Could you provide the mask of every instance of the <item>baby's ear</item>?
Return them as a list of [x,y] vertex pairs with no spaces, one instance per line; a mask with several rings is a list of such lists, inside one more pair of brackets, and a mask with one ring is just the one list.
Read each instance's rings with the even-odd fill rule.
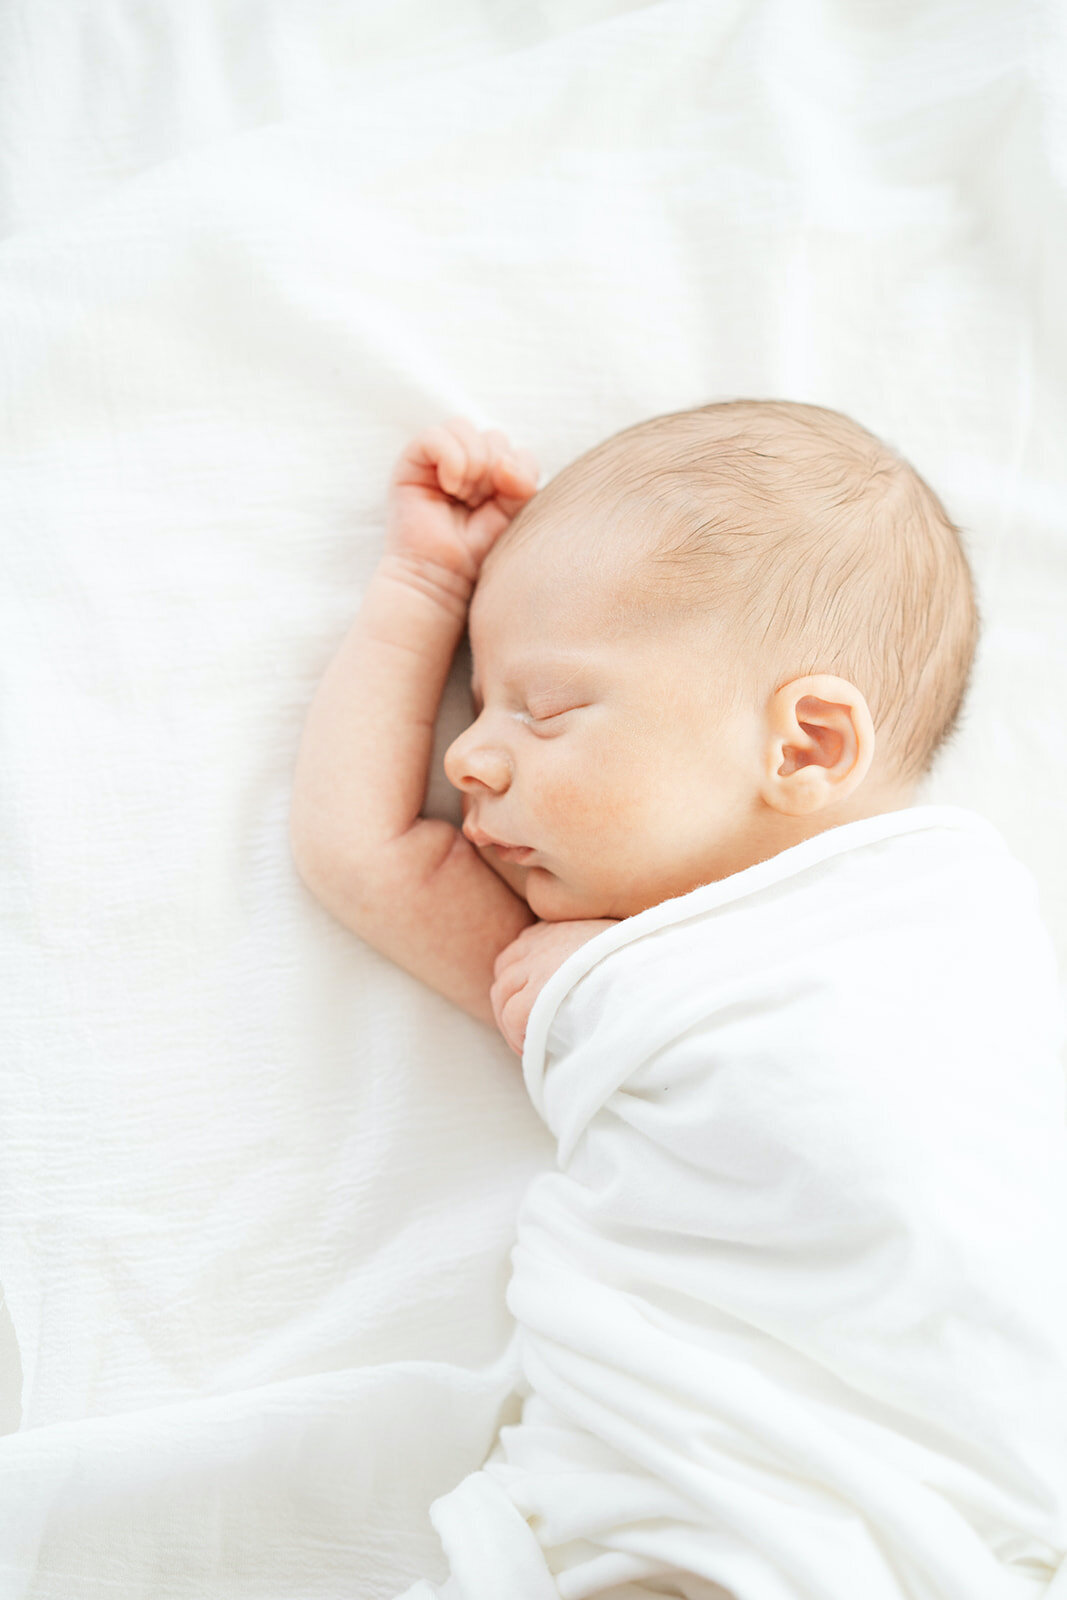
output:
[[855,685],[839,677],[820,674],[797,679],[779,688],[769,701],[761,794],[766,803],[783,814],[802,817],[841,803],[861,785],[872,764],[876,742],[873,721],[865,699]]

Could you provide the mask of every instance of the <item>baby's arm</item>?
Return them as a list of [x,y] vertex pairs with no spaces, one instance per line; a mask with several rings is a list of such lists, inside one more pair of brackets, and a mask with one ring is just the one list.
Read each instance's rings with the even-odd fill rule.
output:
[[458,830],[444,820],[422,818],[438,708],[481,564],[498,535],[536,488],[536,466],[528,452],[513,453],[501,433],[479,434],[461,418],[412,440],[393,471],[386,545],[360,609],[309,708],[294,776],[289,832],[294,859],[305,884],[337,919],[394,961],[482,1021],[495,1022],[490,993],[496,956],[537,918]]

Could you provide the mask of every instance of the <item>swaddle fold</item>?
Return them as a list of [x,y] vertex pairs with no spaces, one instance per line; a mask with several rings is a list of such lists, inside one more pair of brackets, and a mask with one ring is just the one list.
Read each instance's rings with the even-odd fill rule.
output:
[[[1067,1150],[1057,969],[1031,877],[992,825],[964,808],[926,805],[832,828],[766,861],[620,922],[575,952],[544,987],[530,1017],[522,1068],[531,1099],[558,1141],[558,1168],[534,1179],[520,1211],[507,1304],[517,1320],[525,1399],[521,1422],[504,1430],[487,1464],[431,1509],[452,1566],[449,1600],[537,1600],[666,1593],[709,1600],[1033,1600],[1046,1593],[1067,1552]],[[518,1564],[506,1571],[486,1534],[487,1518]]]

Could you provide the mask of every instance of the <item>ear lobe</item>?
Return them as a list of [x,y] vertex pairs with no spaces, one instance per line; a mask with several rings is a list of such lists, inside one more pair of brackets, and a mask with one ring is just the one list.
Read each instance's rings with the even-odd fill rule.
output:
[[852,683],[832,675],[822,674],[797,679],[778,688],[768,707],[768,729],[762,797],[770,806],[786,815],[808,815],[845,800],[862,782],[873,761],[875,742],[873,722],[863,694]]

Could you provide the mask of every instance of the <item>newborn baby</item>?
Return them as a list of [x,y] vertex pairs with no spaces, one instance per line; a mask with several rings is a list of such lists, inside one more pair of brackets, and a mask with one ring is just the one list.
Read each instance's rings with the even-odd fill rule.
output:
[[[346,925],[502,1033],[519,1055],[532,1101],[558,1140],[558,1170],[536,1178],[521,1206],[510,1289],[523,1409],[484,1465],[430,1509],[453,1573],[442,1589],[419,1582],[405,1600],[631,1600],[658,1594],[697,1600],[1014,1600],[1067,1591],[1067,1162],[1056,967],[1031,878],[991,825],[965,808],[910,803],[960,716],[978,633],[973,588],[959,537],[934,494],[907,463],[847,417],[812,406],[734,401],[652,419],[599,444],[537,492],[533,459],[459,418],[414,440],[395,469],[387,546],[356,621],[312,704],[297,766],[292,817],[293,852],[305,882]],[[469,625],[476,718],[445,754],[445,772],[463,796],[464,831],[422,816],[437,708],[463,624]]]

